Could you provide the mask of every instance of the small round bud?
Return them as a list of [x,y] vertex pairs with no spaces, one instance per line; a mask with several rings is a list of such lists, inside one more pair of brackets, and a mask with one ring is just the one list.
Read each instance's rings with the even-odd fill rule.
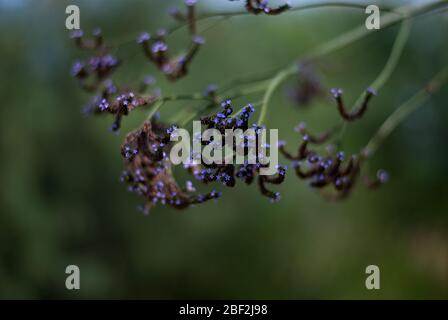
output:
[[340,98],[342,96],[343,92],[343,90],[339,88],[334,88],[330,90],[331,95],[336,99]]
[[137,43],[141,44],[150,40],[151,37],[149,33],[145,32],[144,32],[140,34],[137,39]]
[[383,170],[378,170],[377,175],[378,180],[382,183],[383,183],[383,184],[388,182],[389,180],[389,173],[388,175],[387,171]]

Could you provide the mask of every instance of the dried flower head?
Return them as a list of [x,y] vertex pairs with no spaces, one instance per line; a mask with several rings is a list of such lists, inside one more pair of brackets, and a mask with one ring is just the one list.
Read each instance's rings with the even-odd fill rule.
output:
[[142,128],[128,134],[123,144],[121,153],[125,163],[126,168],[122,175],[121,180],[127,184],[129,191],[134,192],[145,198],[145,203],[142,209],[146,214],[157,204],[168,205],[177,209],[183,209],[191,205],[205,202],[209,200],[219,198],[221,194],[215,191],[205,194],[195,193],[196,191],[191,182],[187,182],[184,188],[179,186],[171,170],[171,163],[168,158],[167,154],[170,139],[169,128],[159,123],[146,121]]
[[[255,163],[250,163],[246,160],[244,164],[234,165],[232,160],[230,164],[215,164],[217,163],[207,164],[203,160],[201,165],[196,165],[189,168],[191,172],[195,175],[196,179],[204,183],[219,182],[228,187],[235,187],[237,178],[247,184],[251,184],[256,178],[261,193],[273,201],[278,201],[280,198],[280,193],[270,191],[267,187],[268,184],[281,184],[284,180],[286,173],[286,167],[282,166],[277,166],[277,174],[273,176],[259,175],[261,169],[268,166],[261,161],[262,154],[257,153]],[[218,147],[224,148],[226,141],[226,130],[231,129],[231,130],[240,129],[243,131],[249,130],[249,118],[255,112],[255,108],[250,104],[244,107],[235,115],[232,105],[232,101],[228,99],[221,103],[222,110],[215,114],[202,118],[200,123],[208,129],[216,129],[222,134],[221,145]],[[233,145],[234,159],[239,149],[243,151],[243,155],[247,157],[250,146],[257,146],[261,131],[261,127],[255,124],[250,127],[254,129],[255,137],[245,136],[240,141],[241,145]],[[208,141],[202,143],[206,145],[213,143],[213,141]],[[274,146],[267,146],[268,149]]]
[[[331,136],[330,132],[319,135],[312,135],[307,131],[304,122],[297,127],[299,132],[304,136],[298,148],[297,154],[292,154],[285,150],[285,144],[280,145],[280,150],[287,159],[292,160],[296,175],[302,179],[308,180],[311,187],[321,189],[331,185],[335,192],[331,193],[321,193],[327,198],[331,200],[345,199],[353,190],[359,177],[364,158],[362,155],[354,154],[347,159],[343,151],[336,152],[333,145],[329,145],[324,153],[321,154],[309,148],[310,144],[324,144]],[[367,178],[365,179],[367,187],[374,189],[387,182],[388,176],[384,170],[380,170],[377,176],[377,179],[373,181]]]
[[187,74],[190,63],[197,54],[200,47],[205,43],[205,39],[197,34],[196,26],[197,16],[195,6],[197,1],[193,0],[186,0],[185,3],[187,10],[186,14],[181,13],[177,7],[172,7],[169,12],[176,20],[187,21],[190,35],[190,43],[188,49],[186,51],[174,56],[169,53],[169,47],[166,41],[167,31],[162,28],[153,39],[148,32],[143,32],[138,36],[137,41],[142,47],[145,55],[160,71],[166,75],[169,80],[175,81],[183,77]]

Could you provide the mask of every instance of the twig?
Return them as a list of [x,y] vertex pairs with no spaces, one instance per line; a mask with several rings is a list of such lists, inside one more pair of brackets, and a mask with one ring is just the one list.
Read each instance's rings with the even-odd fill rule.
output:
[[395,110],[386,120],[364,149],[364,155],[368,157],[373,155],[381,144],[399,124],[403,122],[405,118],[422,106],[429,100],[431,96],[439,90],[448,80],[448,64],[428,83],[426,87],[422,89],[411,98]]

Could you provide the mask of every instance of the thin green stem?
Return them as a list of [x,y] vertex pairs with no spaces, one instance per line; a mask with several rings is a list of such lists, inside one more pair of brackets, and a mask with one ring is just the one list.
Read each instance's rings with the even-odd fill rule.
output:
[[[255,82],[252,86],[241,89],[227,93],[217,97],[217,101],[223,100],[223,97],[233,99],[252,94],[264,91],[269,83],[267,80],[262,82]],[[188,124],[191,120],[198,116],[202,114],[206,111],[214,107],[216,103],[212,101],[211,103],[200,109],[195,111],[188,117],[184,121],[181,125],[184,126]]]
[[[390,78],[393,72],[396,68],[401,57],[410,34],[410,32],[412,25],[412,19],[404,20],[399,31],[386,64],[380,73],[370,86],[372,88],[378,92],[385,84]],[[344,120],[340,125],[340,132],[337,141],[339,145],[345,133],[348,124]],[[359,97],[352,108],[353,109],[357,108],[365,97],[366,93],[362,93]]]
[[161,100],[166,101],[173,101],[192,100],[205,101],[209,101],[212,99],[211,98],[201,93],[195,93],[191,94],[185,94],[175,95],[165,96],[161,98]]
[[[312,60],[321,57],[353,43],[369,34],[374,33],[373,31],[367,29],[364,24],[358,27],[312,50],[302,58],[306,60]],[[448,2],[448,0],[438,0],[436,1],[417,6],[406,6],[398,8],[392,13],[388,13],[381,16],[381,29],[383,29],[394,25],[405,19],[417,16],[445,6]]]
[[[389,79],[396,68],[401,57],[409,37],[412,24],[412,20],[410,19],[408,20],[404,20],[401,27],[394,44],[389,58],[384,68],[380,74],[370,86],[378,92]],[[363,96],[359,98],[360,102],[363,98]]]
[[218,98],[218,101],[223,100],[223,98],[228,98],[235,99],[244,96],[256,93],[263,91],[268,87],[269,81],[263,80],[265,81],[255,82],[250,86],[246,87],[242,89],[238,89],[233,91],[231,91],[225,94],[221,94]]
[[434,93],[436,93],[448,80],[448,65],[432,79],[426,87],[422,89],[399,107],[389,116],[369,142],[364,150],[364,154],[368,157],[374,154],[382,143],[392,132],[396,127],[404,121],[404,119],[426,103]]
[[[314,49],[301,58],[306,61],[317,59],[356,41],[364,37],[372,32],[362,25]],[[381,21],[382,28],[389,27],[404,20],[430,11],[438,8],[448,3],[448,0],[439,0],[434,2],[414,7],[405,6],[397,9],[398,15],[395,12],[384,15]],[[274,91],[289,74],[292,70],[296,70],[296,63],[287,68],[278,72],[276,76],[272,78],[271,82],[265,95],[260,116],[258,123],[261,124],[264,120],[267,110],[269,101]],[[397,62],[394,61],[401,55],[400,45],[404,46],[405,40],[402,44],[397,45],[396,52],[393,54],[391,62],[387,64],[385,69],[377,80],[380,85],[389,77],[391,72],[394,68]],[[402,31],[400,38],[406,40],[408,31]]]
[[[312,50],[299,59],[307,61],[316,59],[342,48],[365,37],[373,32],[369,30],[363,25],[361,25]],[[401,7],[392,12],[382,16],[381,25],[383,29],[394,25],[410,17],[414,17],[440,8],[448,3],[448,0],[439,0],[418,6],[409,6]],[[270,99],[277,88],[286,78],[297,71],[297,65],[295,63],[281,69],[277,69],[275,76],[267,79],[269,80],[269,84],[265,93],[258,123],[262,123],[266,115]],[[326,2],[317,4],[297,6],[290,11],[296,11],[328,6],[362,7],[358,4],[342,2]],[[180,97],[184,100],[208,100],[198,94],[189,95],[167,98],[162,98],[168,100],[181,100]],[[244,14],[248,12],[219,13],[204,15],[200,19],[216,16],[223,17]],[[393,69],[392,62],[380,79],[388,77],[389,69]],[[258,76],[255,81],[265,80],[266,78]],[[204,111],[201,109],[192,116],[194,117]],[[204,110],[211,108],[214,104],[208,104]],[[245,82],[241,82],[235,81],[236,84]]]
[[235,79],[230,80],[230,81],[219,86],[218,92],[221,94],[221,93],[226,92],[236,87],[263,81],[268,80],[272,77],[272,73],[273,74],[279,70],[279,68],[272,68],[271,70],[259,72],[256,72],[252,74],[248,75],[244,75]]
[[184,119],[184,121],[179,125],[182,127],[183,127],[187,126],[189,122],[190,122],[198,116],[206,111],[210,109],[215,105],[213,102],[202,107],[198,110],[194,112]]
[[[323,8],[327,7],[328,8],[334,7],[349,8],[365,10],[367,4],[363,3],[357,3],[345,1],[325,1],[320,3],[306,4],[300,5],[293,7],[284,13],[293,12],[304,11],[314,9]],[[247,10],[241,10],[239,11],[215,12],[203,14],[198,17],[198,20],[202,20],[217,17],[231,18],[232,17],[244,15],[251,15]],[[393,11],[393,8],[385,6],[381,6],[381,10],[388,11]],[[181,25],[176,27],[171,30],[175,31],[185,25]]]
[[273,77],[268,86],[264,96],[259,117],[257,123],[260,125],[262,125],[265,119],[267,112],[269,103],[272,96],[275,91],[280,84],[290,76],[298,72],[298,65],[294,65],[286,70],[281,71],[274,77]]
[[179,123],[191,114],[191,106],[188,106],[181,109],[180,112],[176,113],[168,119],[168,123],[178,124]]
[[147,116],[147,121],[150,121],[152,118],[156,113],[163,105],[166,102],[163,100],[158,100],[152,107],[150,110],[150,111]]

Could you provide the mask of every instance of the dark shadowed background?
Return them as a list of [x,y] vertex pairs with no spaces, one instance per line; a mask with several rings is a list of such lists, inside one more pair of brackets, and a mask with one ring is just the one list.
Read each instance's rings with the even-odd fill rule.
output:
[[[286,183],[280,186],[282,201],[273,205],[254,188],[243,185],[225,191],[222,199],[183,211],[159,207],[146,217],[135,209],[141,200],[129,193],[119,181],[122,165],[120,146],[125,133],[139,125],[146,115],[138,111],[126,120],[119,136],[109,132],[111,118],[84,118],[79,110],[89,99],[70,75],[71,64],[81,53],[69,38],[65,25],[65,6],[76,3],[81,8],[81,26],[87,32],[101,26],[107,41],[119,45],[116,53],[124,62],[122,80],[133,80],[148,74],[155,74],[164,93],[184,93],[201,91],[210,83],[222,84],[241,75],[270,69],[291,63],[299,55],[357,25],[364,23],[365,15],[362,10],[345,8],[319,9],[270,17],[239,16],[216,24],[219,18],[201,22],[201,29],[214,25],[204,33],[207,43],[192,64],[190,75],[172,86],[144,58],[134,38],[143,30],[152,31],[175,24],[165,13],[168,6],[176,1],[148,0],[96,0],[92,1],[0,0],[0,137],[1,141],[0,264],[0,298],[299,298],[448,298],[448,165],[448,107],[448,91],[445,86],[432,100],[406,120],[391,136],[371,161],[371,174],[377,168],[386,168],[392,177],[390,183],[374,193],[360,186],[350,199],[341,203],[328,203],[290,172]],[[389,114],[419,89],[448,62],[448,18],[447,13],[420,17],[415,22],[409,42],[395,72],[363,120],[348,127],[343,148],[354,153],[365,144]],[[380,72],[387,59],[397,31],[396,26],[373,34],[358,42],[321,59],[317,68],[325,88],[344,87],[348,99],[353,100]],[[306,109],[293,105],[284,93],[295,84],[294,77],[278,90],[271,103],[267,119],[267,126],[280,129],[280,136],[294,146],[299,137],[292,128],[304,119],[316,132],[339,120],[331,98],[325,96]],[[372,263],[381,268],[381,291],[368,291],[365,287],[365,268]],[[81,291],[65,290],[65,266],[77,264],[81,271]],[[225,2],[227,9],[241,8],[242,2],[200,1],[201,11],[224,10],[218,6]],[[162,117],[195,104],[186,102],[167,106]],[[187,33],[181,29],[171,40],[174,47],[182,47]],[[236,103],[244,104],[260,98],[249,97]]]

